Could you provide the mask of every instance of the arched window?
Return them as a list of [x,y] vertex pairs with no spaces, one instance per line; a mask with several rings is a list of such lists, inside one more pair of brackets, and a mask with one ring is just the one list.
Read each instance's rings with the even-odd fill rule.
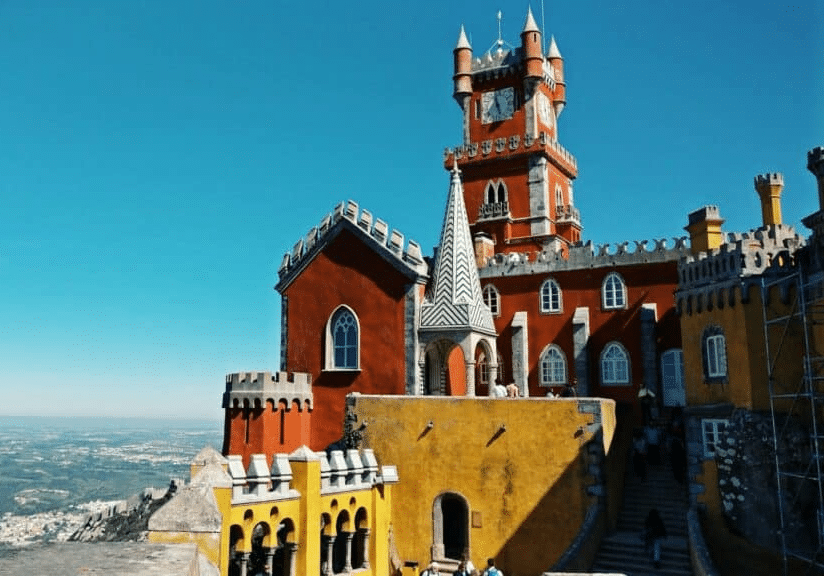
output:
[[502,179],[488,181],[484,193],[484,202],[480,207],[479,218],[498,218],[506,216],[509,212],[508,201],[508,192],[505,184]]
[[359,368],[359,326],[357,318],[352,310],[345,306],[340,306],[331,316],[327,326],[327,369],[334,370],[351,370]]
[[616,342],[610,342],[604,349],[601,356],[601,377],[602,385],[613,386],[627,385],[630,383],[629,364],[629,358],[627,353],[623,346]]
[[492,284],[487,284],[483,289],[483,301],[490,310],[493,316],[500,316],[500,295],[497,289]]
[[604,309],[618,309],[626,307],[626,286],[621,276],[615,272],[611,272],[605,279],[602,286],[602,300]]
[[563,190],[560,184],[556,184],[555,191],[555,201],[556,207],[560,207],[564,205],[563,194]]
[[557,386],[564,385],[567,380],[567,373],[566,360],[564,355],[560,348],[556,345],[550,344],[544,350],[541,356],[540,367],[540,386]]
[[556,313],[562,311],[562,303],[561,290],[559,284],[552,278],[545,280],[540,289],[540,311],[543,313]]
[[709,326],[704,331],[702,338],[702,344],[704,371],[705,379],[709,382],[722,382],[726,381],[728,372],[727,367],[726,344],[723,330],[717,326]]

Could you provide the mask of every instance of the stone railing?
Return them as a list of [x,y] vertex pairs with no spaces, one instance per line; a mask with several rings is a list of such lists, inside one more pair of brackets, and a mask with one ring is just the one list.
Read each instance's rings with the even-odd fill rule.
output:
[[453,159],[459,161],[465,158],[474,158],[479,155],[486,157],[492,155],[498,156],[544,148],[550,151],[554,157],[566,164],[571,171],[577,171],[577,161],[573,155],[564,148],[546,132],[540,132],[537,138],[527,135],[515,135],[508,137],[503,137],[465,144],[452,149],[447,147],[444,152],[444,159],[447,166],[452,166]]
[[479,220],[490,219],[505,217],[509,215],[509,203],[505,201],[504,202],[486,203],[481,205],[479,209],[478,218]]
[[270,372],[266,371],[257,372],[256,371],[226,374],[226,387],[223,397],[223,408],[248,406],[253,408],[257,402],[263,407],[270,399],[276,407],[279,401],[283,401],[289,406],[296,400],[300,406],[307,406],[311,407],[313,399],[311,380],[311,375],[307,373]]
[[390,230],[388,224],[379,218],[375,218],[367,209],[360,209],[356,202],[349,200],[337,205],[332,213],[326,215],[317,226],[313,228],[295,244],[291,252],[284,254],[279,271],[280,285],[300,269],[303,262],[323,246],[328,233],[342,220],[350,222],[375,244],[384,254],[392,257],[423,275],[427,275],[427,267],[422,254],[420,245],[412,239],[405,241],[404,234],[397,230]]
[[676,263],[688,253],[686,238],[674,238],[674,247],[668,247],[666,238],[654,240],[652,249],[648,249],[649,241],[634,241],[634,250],[629,248],[629,241],[616,244],[612,252],[610,244],[599,245],[597,250],[591,242],[570,246],[566,255],[560,250],[546,250],[539,252],[507,253],[496,254],[488,260],[486,266],[479,268],[480,278],[488,278],[590,268],[606,267],[671,261]]
[[556,222],[559,223],[569,223],[568,222],[580,224],[580,210],[570,204],[557,207],[556,215]]
[[[294,499],[300,497],[300,493],[291,485],[293,477],[289,454],[273,454],[271,468],[267,464],[267,460],[265,454],[253,454],[248,467],[244,469],[241,455],[228,455],[228,471],[232,481],[232,503],[243,504],[265,501]],[[327,494],[371,489],[375,484],[394,483],[398,481],[398,474],[395,466],[385,466],[379,467],[373,451],[369,449],[357,450],[352,449],[344,451],[334,450],[328,455],[324,452],[313,453],[320,462],[320,493]]]
[[771,271],[787,271],[795,265],[795,252],[805,245],[805,240],[797,234],[792,226],[778,224],[760,228],[749,232],[728,234],[728,241],[715,250],[687,255],[679,263],[679,290],[688,290],[730,280],[767,273]]

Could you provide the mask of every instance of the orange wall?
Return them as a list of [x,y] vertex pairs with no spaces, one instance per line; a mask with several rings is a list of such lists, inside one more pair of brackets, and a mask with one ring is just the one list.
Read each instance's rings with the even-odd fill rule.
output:
[[[312,448],[318,450],[341,438],[343,429],[344,399],[349,392],[400,394],[405,392],[404,305],[406,287],[411,281],[396,270],[351,232],[344,230],[322,252],[318,254],[286,290],[288,343],[285,369],[291,372],[309,372],[313,379],[314,410],[312,416]],[[357,315],[360,325],[360,371],[324,371],[324,337],[328,320],[337,307],[343,304],[349,306]]]

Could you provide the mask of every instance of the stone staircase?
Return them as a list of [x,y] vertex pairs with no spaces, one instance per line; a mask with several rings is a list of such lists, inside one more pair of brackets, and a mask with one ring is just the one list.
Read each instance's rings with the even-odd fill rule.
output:
[[[693,576],[688,552],[686,519],[687,505],[686,487],[675,481],[667,456],[663,454],[663,464],[647,465],[647,476],[644,482],[634,476],[631,461],[627,467],[628,474],[625,483],[623,501],[620,511],[616,531],[603,538],[591,572],[618,573],[628,576]],[[651,508],[657,508],[663,520],[668,535],[662,544],[660,568],[654,568],[650,555],[646,552],[642,536],[646,517]]]

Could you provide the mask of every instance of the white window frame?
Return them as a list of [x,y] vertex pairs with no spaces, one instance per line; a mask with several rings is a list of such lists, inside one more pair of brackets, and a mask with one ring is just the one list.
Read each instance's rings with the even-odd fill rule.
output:
[[[561,386],[565,385],[568,380],[567,364],[565,355],[559,346],[550,343],[542,352],[540,362],[540,386],[553,387]],[[560,375],[560,379],[552,378]]]
[[548,278],[542,283],[539,293],[539,305],[541,313],[561,313],[563,309],[562,291],[558,282],[552,278]]
[[[349,306],[341,305],[336,308],[330,315],[326,325],[325,368],[328,371],[356,371],[360,370],[360,362],[361,358],[360,343],[361,330],[358,316]],[[336,364],[336,352],[335,329],[340,316],[347,313],[351,316],[354,322],[355,334],[355,341],[354,345],[355,361],[353,366],[346,365],[341,367]]]
[[[604,386],[627,386],[631,384],[630,363],[630,357],[625,347],[618,342],[613,341],[607,344],[603,349],[600,360],[601,376],[601,384]],[[623,362],[623,368],[617,363]],[[620,353],[620,358],[614,355]],[[624,378],[618,378],[619,375]],[[609,379],[606,377],[610,375]]]
[[500,316],[501,312],[500,299],[500,294],[496,287],[491,284],[487,284],[483,289],[482,293],[484,304],[489,308],[492,315],[496,317]]
[[703,454],[705,459],[714,459],[716,449],[729,423],[728,419],[720,419],[708,418],[701,421]]
[[[489,180],[484,192],[484,203],[487,204],[502,203],[508,201],[508,190],[503,179],[498,179],[496,180]],[[490,193],[492,197],[490,200]]]
[[610,272],[605,278],[602,284],[602,304],[604,309],[622,309],[627,307],[627,292],[626,285],[621,275],[616,272]]
[[564,206],[563,197],[563,190],[560,184],[556,184],[555,189],[555,203],[557,208]]
[[726,354],[726,343],[724,333],[706,335],[704,342],[707,362],[706,371],[708,378],[725,378],[728,374]]

